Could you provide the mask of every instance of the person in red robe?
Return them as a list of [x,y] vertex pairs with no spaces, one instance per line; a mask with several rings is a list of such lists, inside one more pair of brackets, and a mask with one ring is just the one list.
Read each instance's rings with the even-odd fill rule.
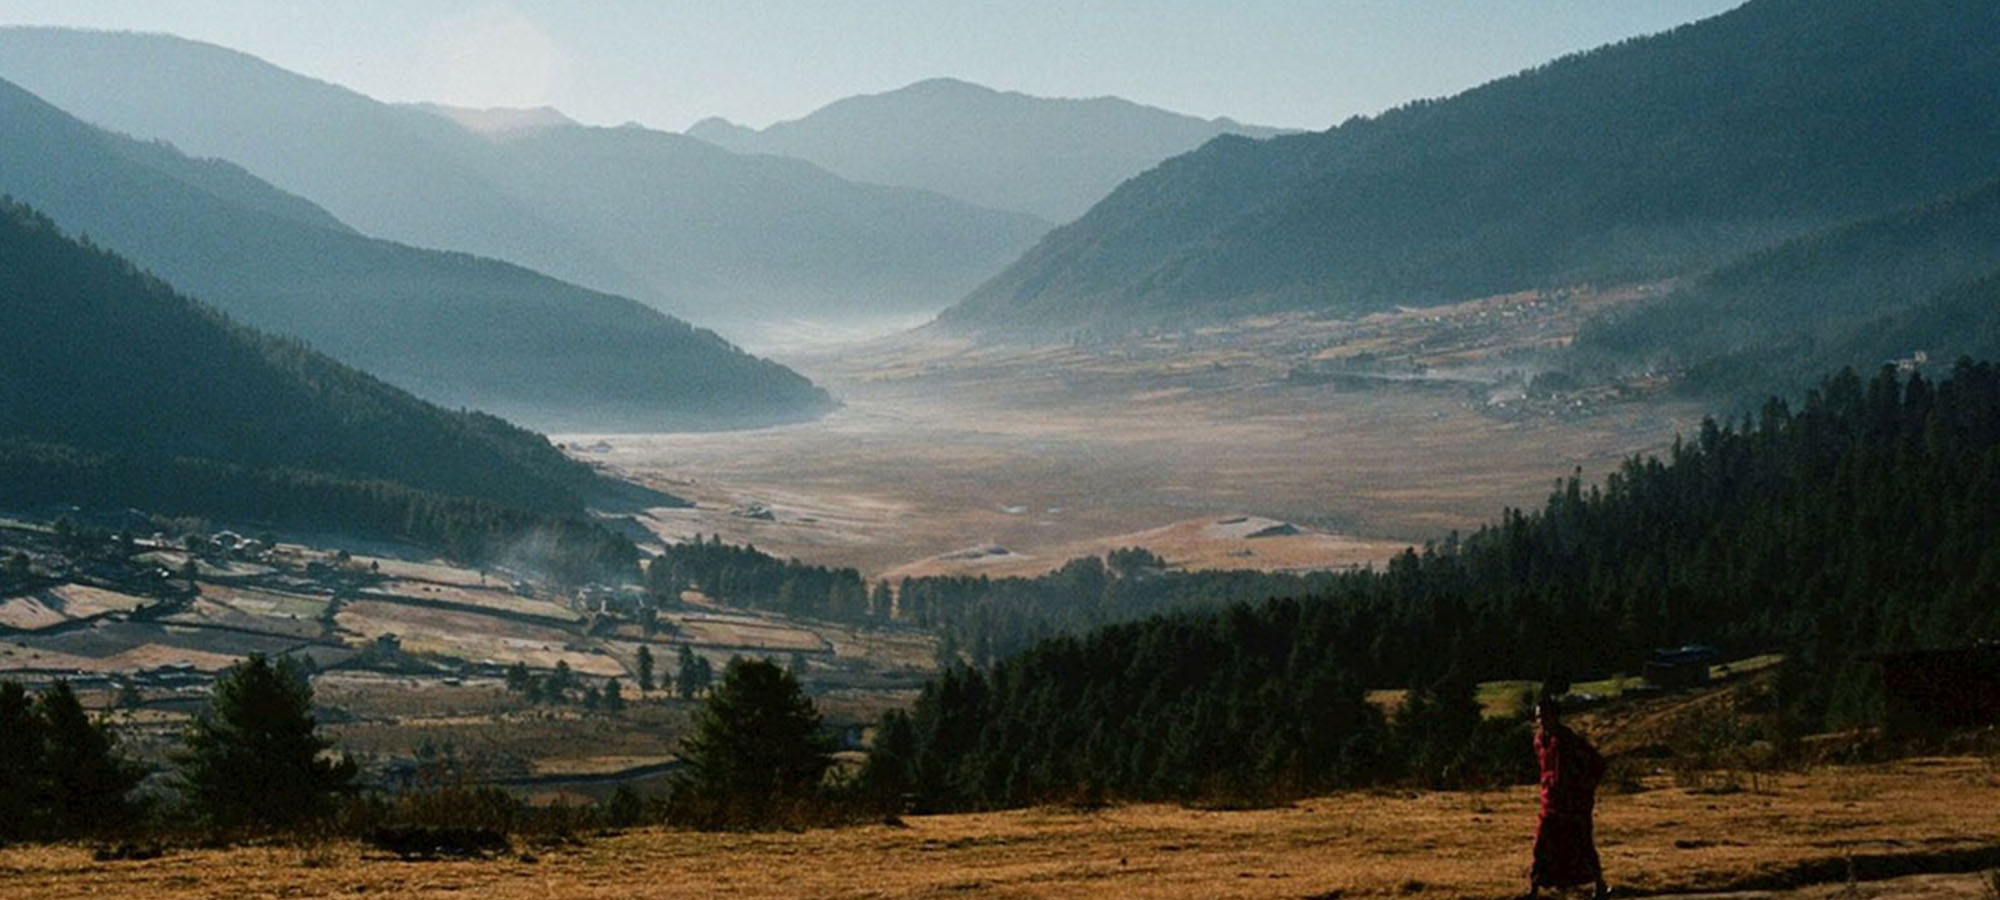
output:
[[1609,896],[1594,842],[1593,821],[1595,790],[1605,771],[1605,761],[1588,740],[1562,723],[1558,692],[1545,689],[1536,707],[1538,729],[1534,744],[1540,768],[1540,812],[1533,852],[1528,898],[1538,897],[1542,887],[1561,888],[1594,883],[1596,900]]

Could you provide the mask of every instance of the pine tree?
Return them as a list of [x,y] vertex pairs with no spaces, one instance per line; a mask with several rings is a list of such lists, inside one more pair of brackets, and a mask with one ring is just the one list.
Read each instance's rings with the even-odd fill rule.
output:
[[1482,711],[1476,696],[1476,684],[1456,667],[1432,684],[1411,688],[1395,718],[1395,735],[1412,778],[1432,786],[1449,786],[1464,774],[1456,770],[1467,760],[1473,737],[1481,723]]
[[32,573],[32,563],[27,554],[19,550],[15,550],[8,555],[4,567],[4,575],[10,582],[19,583],[27,581]]
[[652,654],[648,646],[641,645],[637,653],[638,685],[642,693],[654,690],[655,686],[654,678],[655,662]]
[[688,767],[675,786],[684,808],[697,810],[692,823],[704,827],[756,827],[772,824],[789,803],[804,800],[816,793],[831,762],[832,742],[822,733],[819,715],[795,678],[770,661],[735,659],[726,667],[722,680],[695,717],[694,733],[682,741],[680,755]]
[[686,645],[682,645],[679,650],[676,683],[677,693],[683,699],[692,699],[707,684],[703,671],[706,666],[706,661],[697,655]]
[[42,793],[43,724],[26,692],[19,683],[0,681],[0,840],[19,840],[32,836],[38,796]]
[[577,685],[571,668],[565,660],[559,660],[555,668],[545,681],[543,688],[543,696],[546,701],[553,704],[560,704],[568,702],[568,694]]
[[259,653],[231,667],[215,682],[214,699],[188,730],[186,750],[179,756],[183,781],[195,807],[216,824],[278,826],[293,824],[324,813],[333,794],[346,790],[358,771],[352,758],[322,759],[333,742],[316,734],[311,687],[295,662],[283,657],[275,665]]
[[885,813],[899,813],[903,811],[904,795],[910,791],[913,783],[911,770],[917,759],[917,736],[908,715],[903,710],[892,710],[884,715],[861,773],[860,782],[864,794]]
[[710,662],[704,657],[697,655],[695,659],[694,671],[695,681],[695,691],[700,692],[708,691],[712,686],[714,680],[713,673],[713,668]]
[[54,835],[75,835],[122,824],[134,813],[126,795],[144,778],[145,770],[114,753],[114,737],[103,725],[90,719],[67,682],[59,681],[38,695],[35,706],[44,737],[41,783],[48,825]]

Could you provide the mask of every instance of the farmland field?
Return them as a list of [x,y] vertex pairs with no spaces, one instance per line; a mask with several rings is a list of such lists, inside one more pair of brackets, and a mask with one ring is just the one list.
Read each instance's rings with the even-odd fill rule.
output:
[[582,617],[567,607],[548,601],[518,595],[507,591],[495,589],[480,589],[472,586],[432,583],[421,581],[391,579],[371,588],[372,592],[443,601],[494,610],[557,619],[572,622],[580,622]]
[[485,615],[417,606],[382,600],[358,600],[344,603],[335,621],[342,630],[370,640],[385,635],[395,635],[406,650],[472,661],[505,664],[524,662],[535,668],[552,669],[560,661],[582,674],[617,677],[626,674],[621,665],[568,631]]
[[146,598],[78,584],[66,584],[0,600],[0,626],[26,630],[44,628],[65,622],[115,612],[128,612],[151,602]]

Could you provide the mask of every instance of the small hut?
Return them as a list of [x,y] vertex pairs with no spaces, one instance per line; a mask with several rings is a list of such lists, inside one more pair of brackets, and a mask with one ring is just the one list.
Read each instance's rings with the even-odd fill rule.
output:
[[1655,649],[1643,666],[1642,675],[1647,682],[1660,688],[1673,689],[1696,687],[1708,684],[1710,666],[1721,659],[1720,651],[1709,645],[1689,644],[1678,647]]

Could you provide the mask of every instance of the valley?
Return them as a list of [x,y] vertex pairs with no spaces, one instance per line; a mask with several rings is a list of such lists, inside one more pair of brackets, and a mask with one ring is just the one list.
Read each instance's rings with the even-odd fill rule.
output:
[[1656,451],[1700,423],[1702,408],[1673,398],[1665,378],[1639,378],[1574,393],[1549,389],[1535,377],[1587,317],[1655,296],[1662,287],[1653,285],[1592,292],[1506,295],[1449,306],[1348,318],[1293,313],[1111,342],[982,346],[929,329],[835,350],[801,352],[784,360],[839,396],[843,407],[813,423],[722,433],[559,435],[570,455],[695,503],[695,507],[650,510],[644,524],[667,540],[709,535],[817,564],[859,567],[869,577],[938,574],[1032,575],[1122,546],[1145,546],[1183,568],[1315,569],[1378,563],[1407,547],[1488,522],[1505,506],[1537,506],[1557,479],[1578,470],[1594,479],[1633,453]]
[[1019,11],[894,2],[866,12],[677,3],[594,6],[344,3],[309,18],[249,6],[0,13],[0,899],[392,896],[1473,900],[2000,900],[2000,135],[2000,3],[1896,0],[1677,0],[1643,14],[1616,4],[1282,4]]
[[[1139,545],[1177,568],[1298,572],[1380,565],[1409,546],[1490,521],[1503,505],[1538,505],[1555,479],[1578,469],[1595,478],[1632,453],[1656,450],[1698,422],[1701,411],[1647,381],[1573,396],[1534,387],[1537,366],[1589,316],[1655,295],[1658,286],[1593,293],[1525,294],[1349,319],[1291,314],[1121,342],[981,347],[928,330],[800,354],[790,362],[838,391],[844,406],[820,421],[748,431],[557,436],[571,457],[693,504],[648,508],[635,518],[661,542],[710,535],[819,565],[859,568],[870,581],[939,575],[1037,576],[1073,559]],[[637,585],[562,587],[526,573],[443,562],[412,546],[320,536],[266,544],[142,536],[130,557],[90,562],[92,551],[55,552],[62,539],[46,527],[18,521],[0,536],[29,552],[49,583],[13,586],[0,610],[0,678],[70,678],[144,758],[162,758],[202,701],[211,675],[249,652],[310,656],[327,733],[364,760],[370,780],[389,784],[428,764],[422,753],[448,747],[455,776],[498,785],[527,798],[587,802],[620,783],[647,785],[661,774],[699,701],[637,688],[637,648],[650,647],[662,684],[672,682],[675,652],[686,646],[718,668],[736,653],[797,660],[802,681],[833,727],[860,735],[886,709],[905,704],[936,670],[937,634],[911,624],[854,625],[714,605],[698,592],[657,610],[655,633],[639,625],[654,604]],[[631,705],[618,713],[532,702],[506,686],[513,664],[544,675],[560,665],[592,685],[618,678]],[[108,519],[95,527],[146,533],[150,523]]]

